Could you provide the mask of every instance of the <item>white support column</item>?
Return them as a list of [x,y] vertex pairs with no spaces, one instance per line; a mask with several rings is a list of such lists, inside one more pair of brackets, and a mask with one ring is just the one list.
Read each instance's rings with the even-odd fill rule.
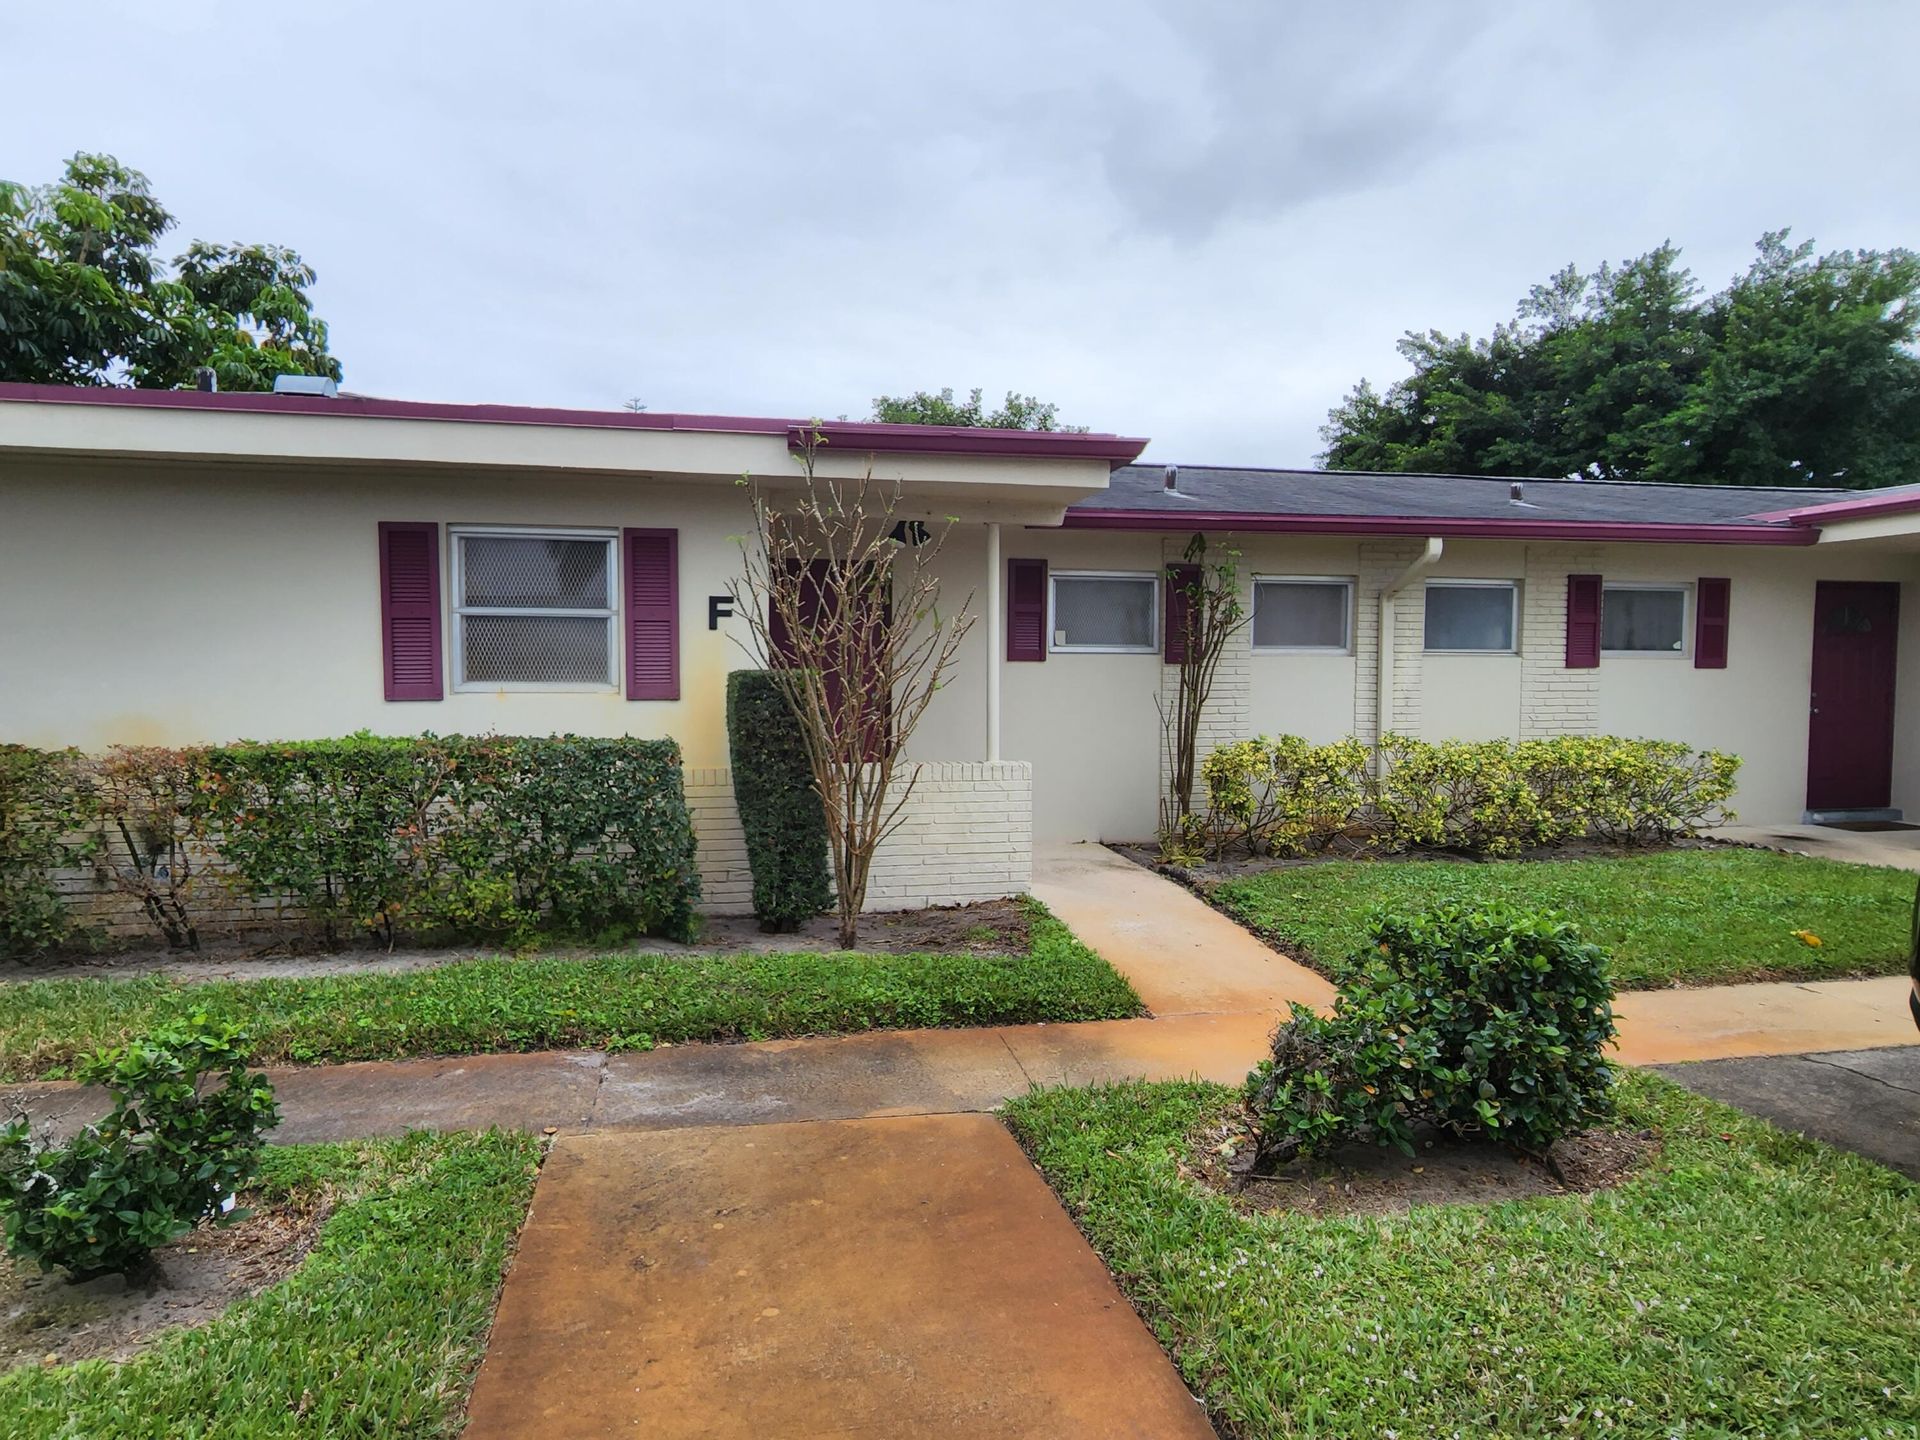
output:
[[1004,626],[1002,616],[1002,570],[1000,524],[990,522],[986,527],[986,559],[987,575],[985,612],[986,630],[986,761],[997,764],[1001,758],[1001,673]]

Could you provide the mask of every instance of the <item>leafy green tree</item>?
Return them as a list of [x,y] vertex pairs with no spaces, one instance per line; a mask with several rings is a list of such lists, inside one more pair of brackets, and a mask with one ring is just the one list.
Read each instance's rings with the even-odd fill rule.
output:
[[1009,391],[1000,407],[991,411],[985,408],[982,388],[974,388],[965,401],[956,400],[954,390],[950,386],[937,392],[918,391],[906,396],[876,396],[870,420],[877,422],[1082,433],[1087,427],[1059,425],[1056,404]]
[[0,180],[0,380],[83,385],[130,384],[161,389],[191,384],[199,368],[211,367],[224,389],[265,390],[283,372],[341,377],[341,364],[328,353],[326,326],[312,314],[309,292],[316,276],[294,251],[276,246],[194,242],[169,265],[156,254],[159,241],[175,224],[142,174],[105,155],[78,153],[67,162],[61,180],[35,187]]
[[1920,361],[1912,349],[1920,322],[1920,257],[1904,250],[1814,254],[1810,242],[1791,246],[1783,230],[1763,236],[1752,266],[1720,293],[1706,298],[1669,243],[1621,265],[1583,274],[1570,266],[1530,291],[1515,315],[1485,338],[1409,332],[1398,346],[1413,372],[1381,393],[1364,379],[1329,415],[1322,460],[1329,468],[1792,486],[1876,486],[1912,480],[1920,457]]

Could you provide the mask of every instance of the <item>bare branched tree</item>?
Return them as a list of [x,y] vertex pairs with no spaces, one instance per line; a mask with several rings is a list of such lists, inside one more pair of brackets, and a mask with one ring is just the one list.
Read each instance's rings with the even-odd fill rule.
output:
[[1168,791],[1161,803],[1160,848],[1167,857],[1199,850],[1203,838],[1199,821],[1193,812],[1193,794],[1197,777],[1200,726],[1222,656],[1231,640],[1251,619],[1240,598],[1236,551],[1228,550],[1210,564],[1205,535],[1195,534],[1183,551],[1183,563],[1167,565],[1166,581],[1174,603],[1169,606],[1169,623],[1179,660],[1177,691],[1171,706],[1156,696],[1161,718],[1164,751],[1168,764]]
[[747,478],[757,533],[742,540],[743,572],[729,584],[737,610],[749,623],[755,656],[770,666],[800,722],[815,786],[825,813],[838,913],[839,944],[854,947],[874,857],[880,845],[900,824],[920,770],[916,764],[902,772],[904,747],[949,672],[961,641],[972,627],[971,594],[950,614],[942,615],[935,565],[952,525],[899,519],[901,484],[875,479],[871,460],[856,479],[823,475],[818,463],[825,438],[812,428],[799,454],[803,481],[796,491]]

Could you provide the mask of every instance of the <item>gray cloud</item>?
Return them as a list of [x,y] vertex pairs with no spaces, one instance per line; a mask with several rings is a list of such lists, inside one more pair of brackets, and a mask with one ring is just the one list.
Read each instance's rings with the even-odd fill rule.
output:
[[[299,14],[228,1],[192,8],[102,4],[92,29],[113,43],[79,48],[57,7],[13,7],[0,112],[0,177],[42,180],[75,148],[107,149],[148,171],[188,237],[273,240],[298,247],[321,272],[316,297],[355,389],[410,397],[612,406],[637,393],[658,409],[859,416],[878,391],[949,384],[1042,393],[1075,421],[1152,435],[1164,460],[1289,464],[1310,459],[1326,409],[1360,376],[1400,373],[1392,342],[1405,327],[1485,330],[1555,267],[1635,254],[1671,236],[1710,285],[1741,267],[1760,230],[1787,223],[1824,244],[1886,246],[1920,240],[1920,197],[1899,141],[1920,126],[1920,93],[1861,75],[1862,56],[1904,54],[1920,36],[1920,13],[1901,3],[1413,3],[1309,7],[1252,0],[981,2],[961,10],[848,0],[721,7],[344,2]],[[155,82],[179,74],[217,76],[217,86]]]

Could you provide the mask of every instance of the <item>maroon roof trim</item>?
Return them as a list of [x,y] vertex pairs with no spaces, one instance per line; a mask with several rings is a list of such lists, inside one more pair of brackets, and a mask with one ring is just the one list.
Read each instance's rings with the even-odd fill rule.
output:
[[1355,535],[1436,536],[1462,538],[1545,539],[1655,543],[1730,544],[1805,546],[1817,542],[1817,531],[1808,528],[1729,524],[1688,524],[1492,519],[1445,517],[1294,514],[1235,512],[1113,511],[1075,508],[1066,510],[1062,528],[1174,533],[1196,530]]
[[1114,468],[1134,462],[1149,440],[1102,433],[1049,432],[855,422],[795,423],[788,427],[789,447],[800,448],[809,433],[817,433],[829,447],[884,453],[991,455],[1013,458],[1105,460]]
[[1920,493],[1909,487],[1902,487],[1902,493],[1889,495],[1868,492],[1857,498],[1752,516],[1757,521],[1777,522],[1783,521],[1798,526],[1808,526],[1831,520],[1853,520],[1920,511]]
[[809,429],[817,429],[832,446],[880,454],[919,453],[1049,459],[1096,459],[1115,467],[1135,461],[1148,441],[1107,434],[1015,431],[835,421],[816,424],[791,419],[412,401],[343,394],[336,397],[50,385],[0,382],[0,401],[111,406],[217,412],[442,421],[552,427],[787,435],[789,446],[798,445]]

